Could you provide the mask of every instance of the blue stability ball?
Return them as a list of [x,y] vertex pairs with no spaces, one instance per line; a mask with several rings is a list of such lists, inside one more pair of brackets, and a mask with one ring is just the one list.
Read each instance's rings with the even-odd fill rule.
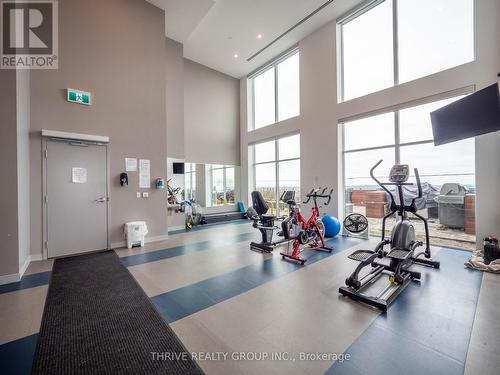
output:
[[322,221],[325,227],[325,236],[328,237],[334,237],[340,232],[341,228],[341,224],[339,220],[336,217],[328,215],[325,215],[322,217]]

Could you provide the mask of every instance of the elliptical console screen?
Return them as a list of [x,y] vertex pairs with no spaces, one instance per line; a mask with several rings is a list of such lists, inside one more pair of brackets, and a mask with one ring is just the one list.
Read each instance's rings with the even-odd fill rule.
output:
[[405,164],[400,164],[398,165],[394,165],[391,169],[390,173],[389,178],[390,181],[396,183],[402,183],[407,181],[409,177],[409,165]]

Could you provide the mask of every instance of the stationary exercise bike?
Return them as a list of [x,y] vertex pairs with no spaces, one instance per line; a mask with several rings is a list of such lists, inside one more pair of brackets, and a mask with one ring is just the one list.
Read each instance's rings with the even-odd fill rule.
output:
[[[302,203],[307,204],[312,198],[314,203],[311,216],[306,220],[301,214],[295,201],[291,200],[287,201],[291,215],[283,222],[301,226],[300,230],[295,237],[288,236],[285,232],[284,237],[293,240],[292,251],[285,252],[281,252],[282,258],[289,258],[304,264],[307,259],[301,257],[301,252],[307,248],[331,252],[335,249],[327,245],[324,240],[324,226],[319,215],[319,208],[317,202],[318,197],[327,199],[325,206],[330,203],[333,190],[332,188],[329,194],[325,194],[327,188],[324,188],[319,194],[320,188],[316,189],[312,189],[306,196],[307,200]],[[301,249],[301,245],[308,245],[308,247]],[[288,225],[283,225],[284,232]]]
[[[394,165],[390,172],[389,183],[381,183],[374,175],[374,169],[382,163],[382,159],[370,169],[371,178],[391,197],[390,212],[382,218],[382,228],[381,241],[376,247],[374,251],[366,250],[359,250],[352,253],[348,258],[360,262],[353,273],[346,280],[346,287],[340,287],[338,292],[343,295],[386,311],[388,307],[412,280],[420,281],[421,276],[420,272],[410,270],[410,266],[418,264],[435,268],[440,268],[440,262],[431,260],[428,225],[426,219],[417,213],[416,200],[422,198],[422,190],[418,170],[414,169],[418,191],[418,197],[413,198],[410,205],[406,205],[404,200],[403,185],[413,185],[407,182],[409,175],[409,166],[404,164]],[[424,245],[422,241],[416,239],[414,227],[408,218],[408,211],[424,223],[425,235],[425,250],[417,254],[417,248]],[[388,274],[390,283],[379,293],[375,296],[370,296],[362,292],[365,287],[372,284],[383,274]],[[385,239],[385,220],[395,213],[397,213],[398,219],[392,230],[390,239]],[[399,202],[396,202],[392,193],[386,186],[395,185],[398,194]],[[369,265],[373,268],[363,277],[359,277],[361,270]],[[383,251],[386,245],[390,246],[389,252]],[[380,263],[377,259],[383,259],[389,262]]]
[[[285,216],[277,217],[276,215],[268,214],[269,206],[259,191],[254,191],[251,193],[252,201],[252,206],[257,214],[252,216],[253,223],[253,227],[259,230],[262,238],[261,242],[251,242],[249,247],[253,250],[256,250],[260,252],[272,252],[277,245],[289,240],[290,232],[294,230],[290,225],[290,220]],[[284,191],[279,200],[285,203],[295,200],[295,191]],[[275,223],[275,221],[281,221],[281,232],[278,232],[279,240],[273,240],[274,232],[280,229]]]
[[167,200],[170,205],[175,205],[179,204],[178,200],[177,199],[177,195],[180,193],[181,189],[180,187],[174,188],[171,187],[170,184],[171,179],[168,179],[166,184],[167,186]]

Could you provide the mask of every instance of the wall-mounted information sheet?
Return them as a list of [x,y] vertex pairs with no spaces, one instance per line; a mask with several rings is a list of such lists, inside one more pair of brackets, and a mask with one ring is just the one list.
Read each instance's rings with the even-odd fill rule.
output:
[[150,160],[144,159],[140,159],[139,162],[139,188],[150,188],[151,186],[150,164]]

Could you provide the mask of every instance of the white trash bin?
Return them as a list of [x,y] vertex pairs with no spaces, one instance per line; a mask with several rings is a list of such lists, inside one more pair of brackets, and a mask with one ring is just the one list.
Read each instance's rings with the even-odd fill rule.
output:
[[144,246],[144,242],[145,236],[148,232],[147,226],[145,221],[136,221],[132,222],[125,223],[124,229],[126,237],[127,243],[127,248],[131,248],[135,245]]

